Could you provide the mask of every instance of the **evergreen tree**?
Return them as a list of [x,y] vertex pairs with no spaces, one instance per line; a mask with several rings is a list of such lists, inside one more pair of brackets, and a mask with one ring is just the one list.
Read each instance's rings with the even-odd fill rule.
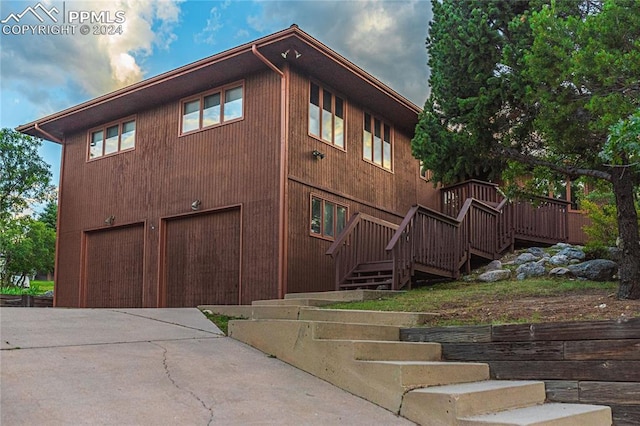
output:
[[429,55],[431,94],[420,117],[412,144],[414,155],[432,170],[435,182],[450,183],[470,177],[489,178],[540,173],[572,177],[586,176],[611,182],[618,209],[618,226],[623,246],[623,257],[620,263],[620,298],[640,298],[640,250],[636,209],[634,205],[634,190],[640,183],[640,145],[634,125],[640,106],[640,4],[637,0],[597,1],[571,0],[548,4],[539,0],[514,2],[491,0],[455,1],[433,2],[434,17],[427,41]]

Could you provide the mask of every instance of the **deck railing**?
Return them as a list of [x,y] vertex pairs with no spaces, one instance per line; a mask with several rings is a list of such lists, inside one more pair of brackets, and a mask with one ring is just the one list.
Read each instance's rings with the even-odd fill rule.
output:
[[534,197],[530,200],[519,200],[509,205],[512,210],[514,239],[524,240],[525,241],[546,243],[555,242],[566,242],[568,239],[568,211],[570,202],[546,197]]
[[464,204],[467,199],[472,198],[494,206],[501,202],[503,197],[498,193],[496,184],[492,183],[475,180],[470,180],[445,187],[440,190],[441,196],[441,211],[446,214],[452,217],[457,217]]
[[326,254],[334,258],[336,267],[336,290],[340,290],[340,283],[361,263],[391,260],[391,255],[384,248],[397,230],[398,225],[361,213],[355,213],[343,230],[327,251]]
[[339,289],[342,282],[359,264],[369,262],[393,261],[392,289],[396,290],[410,284],[416,271],[444,277],[458,278],[463,267],[469,272],[471,255],[493,260],[507,249],[512,249],[516,240],[540,243],[566,242],[568,238],[568,202],[546,197],[536,197],[529,200],[510,201],[499,195],[496,185],[477,181],[470,181],[443,189],[443,213],[419,205],[413,206],[399,226],[362,214],[356,214],[327,252],[336,260],[336,288]]

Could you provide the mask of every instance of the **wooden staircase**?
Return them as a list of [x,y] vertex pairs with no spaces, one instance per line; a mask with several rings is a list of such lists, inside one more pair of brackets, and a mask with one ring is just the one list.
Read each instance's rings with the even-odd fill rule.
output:
[[433,314],[423,313],[357,311],[322,309],[315,307],[330,301],[360,300],[378,297],[382,293],[360,290],[288,295],[283,299],[268,301],[257,301],[251,306],[203,306],[199,307],[220,314],[240,316],[247,319],[229,322],[229,335],[262,351],[421,425],[441,426],[446,425],[544,425],[567,426],[607,426],[612,424],[610,407],[579,404],[546,404],[544,383],[539,381],[506,381],[490,380],[488,364],[472,362],[446,362],[441,359],[441,345],[430,342],[400,342],[400,329],[423,324]]
[[356,289],[360,288],[386,290],[391,289],[393,282],[393,261],[379,261],[377,262],[366,262],[358,264],[344,280],[340,285],[340,289]]
[[472,257],[488,260],[498,259],[506,250],[512,250],[516,241],[545,244],[568,241],[568,202],[545,197],[511,202],[500,195],[495,184],[473,180],[442,189],[440,212],[417,204],[410,209],[399,226],[362,213],[355,213],[326,253],[334,258],[336,270],[335,289],[339,290],[384,288],[395,290],[410,288],[413,281],[420,278],[458,278],[463,270],[469,273]]

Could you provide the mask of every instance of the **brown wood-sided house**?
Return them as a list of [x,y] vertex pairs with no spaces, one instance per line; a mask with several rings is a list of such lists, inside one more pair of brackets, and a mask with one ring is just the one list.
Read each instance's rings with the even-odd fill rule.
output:
[[397,224],[413,204],[435,205],[438,192],[420,177],[418,161],[410,155],[410,142],[420,108],[295,26],[18,127],[18,131],[60,143],[63,148],[59,203],[59,228],[55,275],[55,305],[81,307],[160,307],[193,306],[200,303],[245,304],[257,299],[280,298],[286,293],[330,290],[334,289],[334,261],[324,254],[351,216],[360,211]]
[[86,102],[19,127],[18,131],[60,143],[63,147],[55,276],[55,305],[69,307],[179,307],[203,304],[246,304],[259,299],[282,298],[286,293],[323,291],[388,283],[394,289],[406,286],[421,273],[455,278],[474,255],[490,260],[519,240],[542,242],[571,240],[567,203],[548,198],[537,207],[501,200],[495,185],[474,181],[438,190],[422,176],[419,164],[412,156],[410,145],[420,108],[295,26]]

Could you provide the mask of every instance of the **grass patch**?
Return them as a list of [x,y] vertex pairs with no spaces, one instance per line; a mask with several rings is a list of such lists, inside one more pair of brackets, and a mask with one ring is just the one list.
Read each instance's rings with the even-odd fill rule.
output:
[[29,288],[25,288],[14,286],[6,286],[0,287],[0,294],[23,295],[23,294],[30,295],[41,295],[49,291],[54,291],[54,281],[42,281],[32,280]]
[[[359,302],[341,303],[325,306],[330,309],[339,309],[437,313],[441,316],[430,321],[428,325],[454,325],[524,323],[568,320],[607,319],[604,314],[614,315],[612,311],[617,301],[607,296],[615,293],[618,284],[614,282],[598,282],[541,278],[518,281],[513,280],[491,283],[469,282],[460,281],[437,284],[374,300]],[[633,314],[634,310],[633,306],[625,306],[621,308],[625,315]],[[603,302],[607,309],[599,307]]]
[[211,313],[211,311],[203,310],[203,314],[211,321],[226,335],[228,335],[228,325],[229,321],[239,319],[243,319],[241,318],[235,317],[217,314]]
[[409,291],[404,293],[375,300],[334,304],[325,307],[332,309],[346,309],[412,312],[427,312],[436,311],[444,306],[454,304],[469,304],[476,300],[483,300],[490,296],[496,299],[510,299],[526,297],[533,297],[569,295],[577,291],[583,291],[592,289],[616,291],[618,283],[610,282],[600,282],[569,280],[539,279],[531,279],[520,281],[504,281],[492,283],[473,283],[458,281],[438,284]]

